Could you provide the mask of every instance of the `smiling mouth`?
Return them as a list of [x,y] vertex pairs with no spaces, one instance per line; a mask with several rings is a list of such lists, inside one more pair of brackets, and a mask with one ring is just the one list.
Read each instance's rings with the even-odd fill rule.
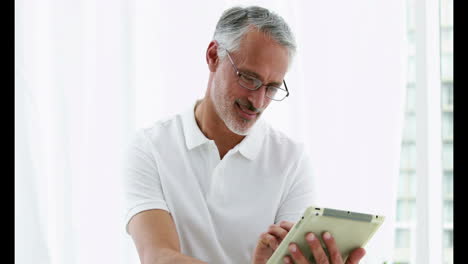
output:
[[244,108],[245,107],[237,102],[235,102],[236,105],[239,111],[241,117],[246,120],[249,121],[255,119],[259,113],[260,112],[253,112]]

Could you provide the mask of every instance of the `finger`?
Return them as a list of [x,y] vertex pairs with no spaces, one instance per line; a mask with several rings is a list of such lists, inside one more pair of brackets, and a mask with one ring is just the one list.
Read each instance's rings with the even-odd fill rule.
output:
[[328,232],[324,232],[322,236],[327,249],[329,254],[329,257],[331,261],[331,263],[337,264],[339,263],[343,263],[343,262],[340,251],[339,250],[336,245],[335,241],[332,235]]
[[300,250],[300,249],[295,243],[291,243],[288,247],[288,248],[293,259],[295,264],[309,264],[308,260],[306,259]]
[[294,225],[295,223],[294,222],[286,221],[281,221],[279,225],[281,225],[279,226],[287,230],[287,231],[291,231],[290,230]]
[[261,234],[258,244],[259,245],[265,248],[265,247],[269,247],[273,249],[274,251],[279,246],[279,242],[277,240],[274,236],[266,232]]
[[361,259],[363,258],[366,253],[365,249],[363,248],[358,248],[354,250],[353,250],[348,257],[346,264],[358,264]]
[[[329,260],[328,257],[325,252],[320,241],[317,236],[313,233],[309,233],[307,234],[306,235],[306,240],[308,243],[315,260],[317,264],[329,264]],[[340,263],[335,263],[338,264]]]
[[288,255],[283,258],[283,262],[286,264],[292,264],[293,262],[293,258],[292,260],[291,256]]
[[267,232],[270,234],[274,235],[278,240],[280,242],[285,238],[288,232],[288,231],[281,227],[277,225],[273,224],[272,226],[271,224]]

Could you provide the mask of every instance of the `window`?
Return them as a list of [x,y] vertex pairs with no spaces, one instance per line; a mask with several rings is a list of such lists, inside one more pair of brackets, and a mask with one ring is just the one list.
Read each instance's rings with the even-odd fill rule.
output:
[[411,244],[412,232],[414,235],[414,222],[416,215],[416,161],[417,163],[416,120],[417,116],[416,109],[416,61],[415,54],[416,54],[414,10],[414,1],[407,0],[407,31],[408,47],[406,96],[405,113],[405,120],[403,130],[400,161],[400,175],[398,188],[395,239],[395,249],[393,263],[410,263],[412,255]]
[[397,216],[396,214],[397,221],[405,222],[409,222],[416,217],[415,204],[415,200],[412,198],[409,198],[405,199],[399,199],[397,203]]
[[443,179],[442,183],[443,215],[443,248],[442,257],[445,264],[453,264],[453,0],[440,0],[440,34],[441,38],[440,42],[441,64],[441,102],[442,120],[441,124],[442,136],[442,171]]
[[[427,1],[407,0],[407,34],[408,46],[405,121],[401,144],[400,171],[397,199],[395,239],[395,245],[393,263],[417,264],[422,263],[436,263],[453,264],[453,81],[453,0],[433,0]],[[430,213],[420,216],[421,208],[427,208],[436,198],[440,196],[435,215]],[[433,97],[434,93],[439,93],[434,98],[440,98],[440,109],[428,109],[437,103],[422,100],[419,98]],[[435,127],[440,130],[440,137],[433,137],[426,131]],[[435,80],[427,68],[435,69],[440,75]],[[428,45],[428,40],[435,40],[439,45],[436,49],[430,50],[435,45]],[[440,233],[431,238],[422,234],[426,231]],[[436,186],[441,189],[436,191],[434,196],[429,186]],[[441,166],[435,166],[440,172],[433,172],[433,167],[429,167],[435,162]],[[440,149],[440,153],[424,154],[429,150]],[[429,248],[437,248],[433,245],[440,245],[437,253],[430,252]],[[441,218],[427,224],[429,217]],[[427,21],[438,21],[438,24],[431,24]],[[440,182],[439,185],[430,183],[429,181]],[[434,17],[434,20],[428,20],[427,17]],[[431,256],[435,256],[439,260],[434,260]],[[434,148],[438,143],[441,148]],[[440,121],[433,122],[437,117]],[[438,240],[433,242],[434,237]]]
[[444,248],[452,248],[453,246],[453,231],[451,230],[447,230],[445,231],[444,232],[444,242],[443,244]]
[[410,244],[410,232],[406,229],[397,229],[396,232],[397,233],[395,245],[396,248],[409,248]]

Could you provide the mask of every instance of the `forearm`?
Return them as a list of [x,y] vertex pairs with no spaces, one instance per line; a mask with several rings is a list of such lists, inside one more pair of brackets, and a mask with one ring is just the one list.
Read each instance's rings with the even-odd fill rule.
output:
[[175,263],[186,264],[207,264],[207,263],[194,258],[188,256],[176,251],[169,249],[160,249],[158,253],[159,254],[146,254],[144,257],[144,261],[143,259],[142,264],[171,264]]

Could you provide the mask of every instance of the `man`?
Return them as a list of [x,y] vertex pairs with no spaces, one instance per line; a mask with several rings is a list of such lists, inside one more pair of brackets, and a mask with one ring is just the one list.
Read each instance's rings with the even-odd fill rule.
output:
[[[266,9],[258,7],[239,8],[235,7],[225,11],[218,22],[213,40],[209,43],[206,53],[206,60],[210,73],[205,97],[194,104],[184,113],[156,123],[153,127],[143,129],[130,147],[126,172],[126,192],[128,204],[127,219],[127,231],[134,240],[141,262],[145,264],[164,263],[266,263],[269,258],[304,210],[314,202],[313,179],[310,162],[303,146],[294,142],[265,123],[260,117],[271,102],[278,103],[290,94],[284,78],[295,51],[295,41],[289,28],[282,18]],[[311,240],[310,244],[317,263],[342,264],[342,260],[332,238],[327,234],[322,234],[330,255],[329,260],[317,238]],[[294,244],[290,244],[291,255],[285,258],[285,263],[308,263]],[[347,263],[358,263],[364,254],[364,249],[356,249],[349,257]]]

